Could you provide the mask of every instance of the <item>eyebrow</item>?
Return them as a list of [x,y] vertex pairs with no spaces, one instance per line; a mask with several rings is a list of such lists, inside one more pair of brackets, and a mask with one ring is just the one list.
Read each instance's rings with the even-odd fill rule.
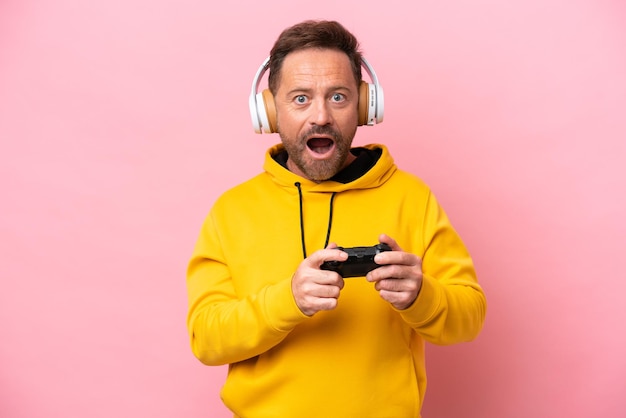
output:
[[[294,88],[287,92],[288,97],[295,94],[298,93],[309,93],[313,91],[315,89],[309,88]],[[337,85],[339,86],[332,86],[327,89],[327,91],[350,91],[350,88],[342,85]]]

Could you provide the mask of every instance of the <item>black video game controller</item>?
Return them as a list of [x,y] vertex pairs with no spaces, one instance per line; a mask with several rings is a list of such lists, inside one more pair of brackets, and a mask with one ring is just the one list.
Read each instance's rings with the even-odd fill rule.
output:
[[374,262],[375,255],[385,251],[392,251],[388,244],[380,243],[370,247],[354,247],[348,248],[338,247],[337,249],[344,251],[348,254],[348,258],[345,262],[335,261],[326,261],[321,265],[320,269],[335,271],[345,278],[350,277],[360,277],[364,276],[370,271],[380,266]]

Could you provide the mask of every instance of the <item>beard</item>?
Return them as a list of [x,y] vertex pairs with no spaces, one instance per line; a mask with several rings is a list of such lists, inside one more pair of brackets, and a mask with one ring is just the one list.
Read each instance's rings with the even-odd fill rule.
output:
[[[314,126],[313,128],[301,135],[296,139],[286,137],[278,130],[284,147],[288,154],[288,158],[304,175],[304,177],[315,182],[319,182],[327,180],[331,178],[343,168],[350,152],[351,144],[356,132],[356,125],[353,132],[350,133],[348,137],[344,137],[340,132],[335,130],[328,126]],[[334,152],[328,159],[318,160],[310,157],[309,152],[309,140],[322,135],[332,138],[335,148]]]

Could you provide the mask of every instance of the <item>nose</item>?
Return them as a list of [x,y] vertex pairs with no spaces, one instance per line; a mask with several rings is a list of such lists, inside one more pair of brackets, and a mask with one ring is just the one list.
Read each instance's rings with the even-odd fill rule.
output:
[[330,103],[326,100],[319,100],[315,101],[311,107],[311,115],[310,120],[311,124],[321,126],[329,125],[333,122],[332,113],[330,107]]

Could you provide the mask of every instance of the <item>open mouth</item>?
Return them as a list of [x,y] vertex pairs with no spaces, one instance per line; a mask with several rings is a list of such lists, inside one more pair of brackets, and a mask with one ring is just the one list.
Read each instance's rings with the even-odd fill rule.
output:
[[307,146],[312,152],[316,154],[323,155],[327,153],[332,150],[334,145],[334,141],[329,138],[320,137],[316,137],[308,140],[307,142]]

